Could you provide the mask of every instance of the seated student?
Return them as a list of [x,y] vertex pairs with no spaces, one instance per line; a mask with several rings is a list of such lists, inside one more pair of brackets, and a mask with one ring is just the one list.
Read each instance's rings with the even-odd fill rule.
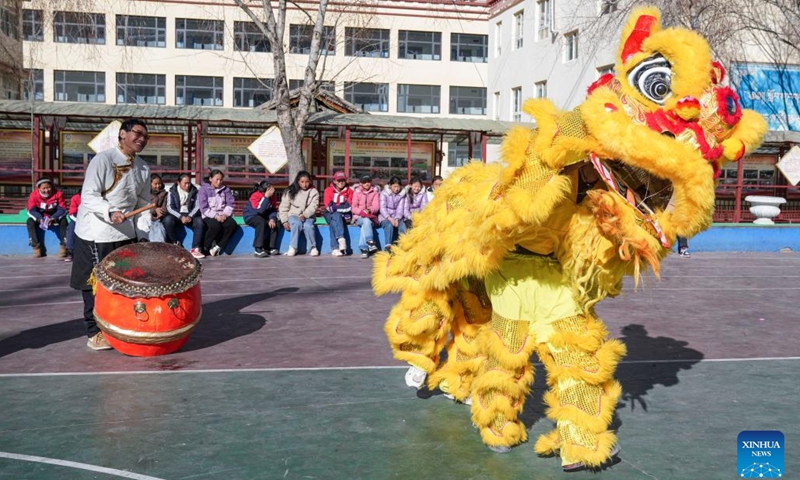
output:
[[353,190],[352,203],[353,223],[361,228],[359,243],[359,247],[361,254],[361,258],[366,259],[379,249],[374,241],[374,230],[378,225],[378,216],[380,209],[380,194],[378,189],[372,185],[372,177],[369,175],[363,175],[359,180],[359,185],[356,185]]
[[427,195],[427,201],[429,202],[434,198],[435,190],[439,188],[443,182],[443,178],[438,175],[433,177],[430,187],[428,187],[426,191]]
[[352,218],[352,202],[353,190],[347,183],[347,179],[344,172],[338,171],[333,175],[333,182],[324,190],[324,203],[325,211],[323,215],[329,226],[332,255],[338,257],[346,254],[348,248],[345,236],[345,226],[349,223]]
[[405,233],[406,229],[405,218],[406,200],[406,196],[401,193],[402,187],[399,177],[391,177],[389,181],[380,196],[380,211],[379,220],[384,231],[384,251],[391,251],[391,246],[396,242],[399,235]]
[[309,256],[319,256],[319,251],[316,246],[314,220],[319,203],[319,191],[312,186],[310,173],[306,171],[300,171],[291,185],[284,191],[279,208],[279,216],[284,228],[291,233],[290,247],[286,254],[291,257],[296,255],[298,247],[300,233],[301,229],[306,237]]
[[201,216],[197,199],[199,191],[195,185],[191,183],[191,175],[184,173],[178,177],[178,182],[173,185],[168,192],[166,204],[167,213],[162,220],[165,232],[165,238],[168,243],[179,243],[179,229],[191,228],[193,233],[191,253],[194,257],[200,259],[205,257],[202,250],[204,231],[205,227]]
[[67,211],[62,192],[57,190],[50,179],[42,178],[37,181],[34,189],[30,194],[27,205],[28,214],[27,227],[29,239],[29,244],[33,249],[33,256],[37,258],[45,256],[44,250],[40,244],[38,228],[46,232],[51,226],[57,225],[60,245],[59,258],[67,257],[66,237],[68,222],[66,217]]
[[232,191],[223,184],[224,173],[217,169],[210,171],[208,183],[204,183],[199,191],[197,200],[206,230],[204,241],[204,253],[212,256],[217,256],[224,251],[238,226],[233,218],[233,213],[235,200]]
[[65,262],[72,262],[75,239],[75,230],[77,218],[77,212],[81,202],[81,197],[79,192],[71,197],[69,204],[68,219],[69,217],[69,224],[67,228],[66,245],[66,255],[64,259]]
[[405,207],[404,213],[405,221],[407,228],[412,228],[412,213],[418,213],[427,205],[428,199],[427,193],[424,189],[422,182],[419,177],[416,176],[411,178],[410,182],[407,188]]
[[151,195],[151,203],[155,204],[151,211],[151,225],[148,239],[152,242],[165,242],[165,230],[162,223],[162,219],[167,215],[166,203],[167,199],[167,193],[164,189],[164,185],[161,176],[155,172],[150,175]]
[[[255,257],[266,257],[270,255],[278,255],[279,251],[276,247],[278,228],[278,204],[275,198],[275,187],[269,182],[265,180],[254,185],[255,189],[244,207],[243,216],[245,223],[255,229],[255,234],[253,244]],[[266,243],[265,232],[268,232],[268,243]]]

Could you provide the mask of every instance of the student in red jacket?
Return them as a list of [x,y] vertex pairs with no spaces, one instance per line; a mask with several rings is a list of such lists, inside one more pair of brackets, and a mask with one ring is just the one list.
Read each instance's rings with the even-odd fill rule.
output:
[[275,188],[269,181],[265,180],[254,185],[254,190],[244,207],[243,216],[245,223],[255,229],[253,245],[255,257],[266,257],[270,255],[280,255],[276,243],[279,226],[278,213],[278,203],[275,197]]
[[329,226],[332,255],[339,257],[347,253],[348,248],[345,236],[345,228],[352,218],[352,204],[353,190],[347,183],[347,179],[344,172],[338,171],[333,175],[333,182],[324,190],[324,206],[325,210],[323,215]]
[[29,244],[33,249],[33,256],[37,258],[45,256],[45,252],[40,243],[38,229],[46,231],[53,226],[58,226],[57,232],[60,244],[59,257],[64,258],[67,254],[65,239],[67,231],[66,208],[62,193],[55,188],[52,181],[46,177],[37,181],[34,189],[29,196],[27,208],[28,212],[27,228],[29,237]]
[[69,224],[67,228],[66,245],[67,252],[64,261],[67,262],[72,262],[75,239],[75,230],[77,218],[77,212],[81,202],[81,197],[79,192],[71,197],[69,204],[68,219],[69,217]]

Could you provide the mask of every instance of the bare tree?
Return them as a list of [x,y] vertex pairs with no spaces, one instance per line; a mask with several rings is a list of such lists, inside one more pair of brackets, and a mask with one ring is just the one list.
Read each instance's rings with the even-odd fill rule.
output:
[[284,41],[286,24],[287,0],[278,0],[276,7],[271,0],[262,0],[262,15],[257,14],[245,0],[234,0],[237,5],[246,13],[271,44],[274,67],[274,97],[277,101],[277,121],[286,149],[289,165],[289,182],[293,181],[299,171],[307,169],[302,153],[302,139],[317,81],[317,69],[320,58],[320,49],[328,0],[320,0],[317,9],[314,21],[309,53],[299,100],[295,109],[290,104],[289,86],[286,71],[286,47]]

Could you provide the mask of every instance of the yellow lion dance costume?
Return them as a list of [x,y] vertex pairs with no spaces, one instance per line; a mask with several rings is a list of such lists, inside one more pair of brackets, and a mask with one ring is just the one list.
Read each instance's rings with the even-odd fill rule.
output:
[[[434,199],[413,221],[414,226],[390,252],[376,256],[372,285],[377,295],[402,291],[401,301],[392,308],[384,328],[396,357],[427,373],[427,384],[472,405],[472,418],[485,444],[500,452],[527,440],[527,431],[518,418],[534,377],[530,358],[535,350],[547,370],[547,416],[556,422],[556,429],[538,439],[534,448],[538,454],[560,454],[564,470],[602,466],[616,451],[616,435],[608,428],[622,389],[612,376],[626,349],[620,341],[612,339],[593,308],[599,300],[619,294],[624,274],[638,278],[648,264],[658,276],[659,264],[678,235],[690,237],[710,226],[714,205],[715,178],[721,161],[734,161],[758,146],[768,126],[757,113],[741,109],[734,91],[723,85],[724,68],[712,59],[705,39],[686,29],[662,29],[657,8],[636,9],[624,28],[613,75],[606,75],[593,84],[585,101],[574,111],[560,112],[547,100],[528,100],[524,110],[535,119],[538,128],[532,131],[517,126],[508,133],[502,146],[503,164],[471,163],[454,172],[437,191]],[[444,348],[447,360],[439,361]]]

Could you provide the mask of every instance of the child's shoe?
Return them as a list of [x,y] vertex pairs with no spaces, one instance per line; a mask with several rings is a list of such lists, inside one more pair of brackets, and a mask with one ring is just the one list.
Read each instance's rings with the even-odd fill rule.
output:
[[275,255],[279,255],[280,253],[278,249],[273,248],[273,249],[270,250],[269,254],[275,256]]
[[309,255],[313,257],[319,256],[319,252],[317,248],[313,246],[309,252]]
[[347,250],[347,246],[346,239],[342,237],[338,239],[338,243],[339,251],[343,254],[345,254]]
[[291,246],[285,254],[286,256],[293,257],[295,256],[297,252],[295,248],[292,247]]
[[59,254],[59,258],[63,258],[67,257],[67,251],[66,245],[61,244],[63,245],[60,245]]
[[259,257],[261,258],[266,257],[269,255],[263,248],[259,247],[257,247],[254,252],[254,256]]
[[73,251],[68,249],[67,252],[67,253],[64,259],[65,262],[72,262],[73,260]]
[[209,253],[211,257],[219,256],[221,250],[219,246],[218,245],[214,245],[210,250]]
[[378,247],[377,246],[373,240],[368,240],[370,241],[367,241],[368,250],[370,254],[374,253],[378,251]]
[[333,251],[332,249],[331,255],[335,257],[339,257],[343,256],[343,254],[341,250],[334,249]]
[[39,258],[45,256],[45,255],[41,246],[40,245],[36,245],[32,247],[33,249],[33,257],[35,258]]
[[192,248],[190,252],[193,257],[197,259],[202,259],[206,257],[206,255],[202,252],[200,248]]
[[367,249],[361,249],[361,258],[364,259],[368,259],[369,257],[369,253]]

